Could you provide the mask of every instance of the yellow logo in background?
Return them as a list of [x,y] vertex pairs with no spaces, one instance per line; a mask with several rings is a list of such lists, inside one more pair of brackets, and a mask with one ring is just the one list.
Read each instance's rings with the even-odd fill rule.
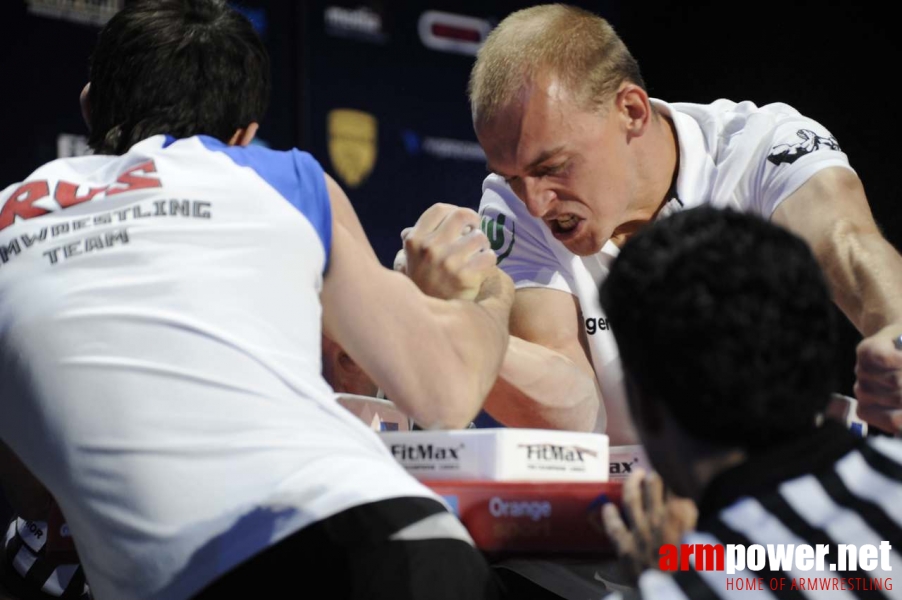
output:
[[336,109],[329,112],[327,118],[328,148],[329,157],[336,172],[348,187],[355,188],[362,184],[375,165],[377,154],[377,121],[374,116],[361,111],[350,109]]

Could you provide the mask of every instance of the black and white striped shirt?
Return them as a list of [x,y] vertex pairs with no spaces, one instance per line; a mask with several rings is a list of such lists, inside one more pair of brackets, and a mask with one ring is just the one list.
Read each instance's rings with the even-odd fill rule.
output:
[[[729,576],[725,571],[696,569],[693,557],[691,570],[668,573],[647,570],[638,581],[643,599],[732,598],[748,600],[781,598],[902,598],[902,441],[884,437],[859,440],[838,425],[830,424],[794,443],[756,455],[743,464],[716,477],[699,503],[700,516],[697,530],[685,536],[684,544],[761,545],[828,545],[825,565],[839,565],[838,544],[879,546],[882,541],[890,541],[888,571],[880,561],[872,571],[799,571],[794,562],[781,565],[789,570],[770,571],[768,562],[762,571],[743,570]],[[736,578],[764,579],[766,589],[737,589]],[[818,589],[818,582],[831,583],[836,577],[846,581],[837,589]],[[734,578],[731,590],[727,578]]]
[[0,581],[13,592],[14,596],[23,600],[32,599],[68,598],[86,600],[90,597],[82,567],[78,564],[62,564],[48,557],[46,545],[48,532],[48,523],[41,521],[30,521],[20,518],[14,518],[9,524],[5,533],[2,558],[0,564]]

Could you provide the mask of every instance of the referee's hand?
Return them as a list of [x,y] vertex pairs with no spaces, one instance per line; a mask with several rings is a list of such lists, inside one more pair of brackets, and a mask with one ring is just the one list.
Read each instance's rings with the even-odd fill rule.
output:
[[696,506],[692,501],[674,496],[666,493],[660,476],[654,472],[647,473],[639,468],[623,485],[623,511],[626,518],[625,523],[615,504],[608,504],[601,508],[605,530],[632,577],[636,579],[644,570],[658,568],[661,546],[665,544],[679,545],[684,533],[695,528],[698,514]]

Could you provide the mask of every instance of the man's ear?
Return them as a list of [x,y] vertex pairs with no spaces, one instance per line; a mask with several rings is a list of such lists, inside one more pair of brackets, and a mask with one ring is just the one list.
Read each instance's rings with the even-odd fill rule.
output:
[[91,83],[89,82],[84,87],[80,95],[80,103],[82,115],[85,123],[89,130],[91,129],[90,107],[89,92]]
[[246,147],[252,142],[259,128],[259,124],[256,122],[252,122],[245,128],[238,128],[229,141],[228,146],[239,146]]
[[640,86],[625,81],[615,98],[615,105],[618,111],[623,117],[631,137],[641,136],[647,129],[653,115],[653,110],[647,93]]

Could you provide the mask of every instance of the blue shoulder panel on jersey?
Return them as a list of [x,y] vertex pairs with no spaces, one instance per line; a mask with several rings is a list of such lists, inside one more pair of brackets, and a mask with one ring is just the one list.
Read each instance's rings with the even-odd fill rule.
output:
[[214,138],[206,136],[196,136],[208,150],[223,152],[238,165],[251,168],[291,204],[301,212],[315,228],[324,247],[327,269],[331,252],[332,222],[331,207],[322,168],[310,154],[294,149],[290,151],[277,151],[258,146],[229,146]]

